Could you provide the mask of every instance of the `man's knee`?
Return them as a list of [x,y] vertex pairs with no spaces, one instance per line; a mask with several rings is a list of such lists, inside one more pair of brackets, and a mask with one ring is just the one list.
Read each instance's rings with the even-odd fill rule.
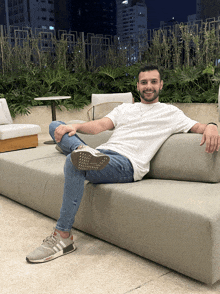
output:
[[66,158],[66,161],[64,167],[64,174],[65,174],[69,171],[73,171],[75,175],[76,174],[79,174],[83,176],[84,177],[86,177],[86,171],[82,170],[78,170],[73,164],[71,158],[71,154],[68,154]]
[[49,133],[52,134],[53,134],[55,130],[59,125],[64,124],[66,124],[64,122],[60,121],[52,121],[49,126]]

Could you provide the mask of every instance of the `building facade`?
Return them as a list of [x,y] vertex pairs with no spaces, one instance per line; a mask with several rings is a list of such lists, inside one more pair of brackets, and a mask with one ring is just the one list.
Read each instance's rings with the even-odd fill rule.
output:
[[70,31],[84,32],[85,34],[89,33],[107,35],[116,35],[116,0],[98,0],[92,1],[88,0],[84,1],[70,0],[55,0],[55,26],[56,30],[61,30],[59,29]]
[[196,9],[197,19],[200,19],[204,21],[206,19],[216,17],[214,18],[218,18],[220,15],[220,1],[218,0],[197,0],[197,5]]
[[130,40],[131,39],[138,37],[138,36],[147,32],[147,7],[144,0],[117,0],[117,35],[121,42],[126,42]]
[[6,24],[8,26],[14,26],[19,28],[26,27],[30,27],[34,30],[36,28],[50,29],[54,29],[55,25],[54,12],[54,0],[5,0]]
[[3,13],[1,18],[2,24],[9,26],[14,26],[19,28],[26,27],[30,27],[34,32],[35,28],[60,31],[60,30],[84,32],[85,34],[90,33],[108,35],[116,35],[116,0],[98,0],[92,1],[88,0],[84,1],[70,0],[0,0],[0,17],[2,9]]

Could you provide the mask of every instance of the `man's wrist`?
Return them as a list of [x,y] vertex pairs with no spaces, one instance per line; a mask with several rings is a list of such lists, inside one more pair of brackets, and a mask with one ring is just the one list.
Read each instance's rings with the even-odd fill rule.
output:
[[78,124],[72,124],[71,126],[72,130],[77,132],[78,130]]
[[211,124],[216,126],[218,129],[218,125],[216,123],[212,122],[211,122],[207,124],[207,126]]

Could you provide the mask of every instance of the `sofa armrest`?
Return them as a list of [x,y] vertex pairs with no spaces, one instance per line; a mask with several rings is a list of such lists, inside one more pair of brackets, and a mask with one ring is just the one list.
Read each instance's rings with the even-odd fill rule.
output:
[[212,155],[205,152],[205,143],[202,147],[200,144],[202,138],[202,134],[194,134],[188,133],[186,134],[176,134],[167,139],[152,160],[150,166],[150,171],[145,178],[165,179],[176,180],[194,181],[205,182],[211,182],[213,183],[220,182],[220,153],[215,151]]

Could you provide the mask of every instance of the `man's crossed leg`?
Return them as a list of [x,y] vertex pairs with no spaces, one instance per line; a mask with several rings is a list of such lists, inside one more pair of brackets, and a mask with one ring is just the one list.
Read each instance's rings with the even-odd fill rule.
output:
[[[65,179],[62,206],[60,212],[60,216],[54,229],[51,235],[44,240],[41,246],[37,248],[26,257],[26,260],[31,263],[39,263],[49,261],[53,259],[72,252],[76,249],[76,247],[73,241],[73,235],[71,231],[75,218],[77,212],[83,196],[85,179],[94,184],[105,183],[124,183],[133,181],[133,168],[131,163],[127,158],[116,152],[110,150],[94,149],[91,148],[75,134],[74,136],[69,137],[66,133],[58,144],[59,147],[66,156],[66,160],[64,168],[64,173]],[[56,121],[51,123],[49,130],[51,136],[55,142],[54,132],[59,125],[65,123]]]

